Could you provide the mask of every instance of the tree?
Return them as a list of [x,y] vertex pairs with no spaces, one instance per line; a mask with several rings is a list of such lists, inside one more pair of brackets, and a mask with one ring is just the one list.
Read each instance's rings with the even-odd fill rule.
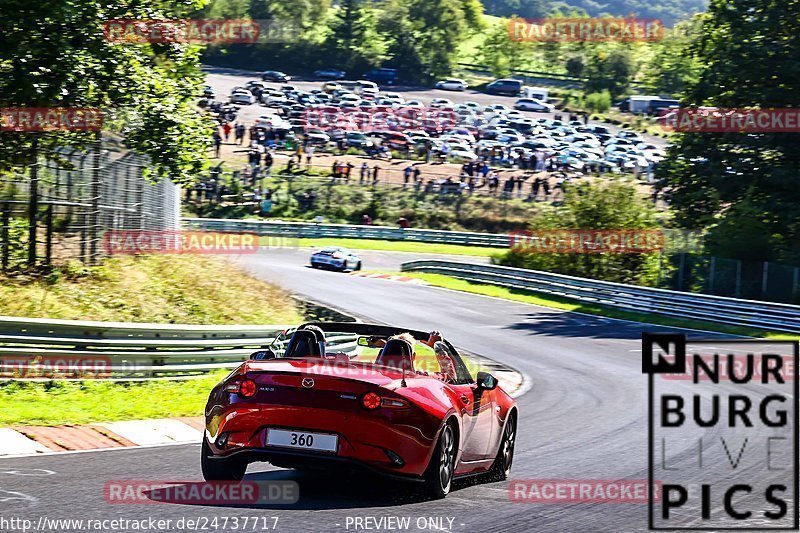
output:
[[[654,229],[658,227],[657,214],[653,205],[632,186],[618,183],[606,185],[575,185],[567,188],[563,206],[557,210],[544,212],[531,223],[530,230],[633,230]],[[564,274],[625,283],[654,284],[657,276],[658,266],[657,254],[569,254],[537,253],[532,249],[513,248],[499,258],[499,263],[508,266],[550,271]]]
[[482,14],[483,8],[478,0],[407,0],[408,18],[412,25],[415,39],[418,44],[418,53],[426,69],[415,74],[422,79],[432,79],[449,75],[452,71],[455,54],[466,32],[483,28]]
[[[738,259],[784,261],[796,264],[800,261],[800,160],[797,149],[797,133],[685,133],[678,136],[659,172],[673,188],[673,205],[678,223],[689,228],[709,228],[709,252]],[[800,0],[712,0],[707,14],[701,18],[701,35],[687,53],[687,60],[696,60],[702,67],[698,78],[687,91],[685,105],[696,106],[783,108],[799,106],[800,86]],[[742,247],[735,228],[746,228],[747,241],[754,245]]]
[[326,40],[325,46],[337,64],[346,69],[352,69],[374,61],[380,55],[375,30],[375,21],[372,11],[364,7],[361,0],[343,0],[332,21],[330,34]]
[[[186,15],[188,7],[151,3],[88,0],[76,3],[71,0],[2,0],[3,12],[13,14],[14,23],[0,31],[0,107],[95,107],[108,110],[115,117],[129,147],[150,157],[156,175],[169,177],[180,183],[194,180],[205,167],[205,156],[211,132],[210,122],[196,111],[195,100],[203,81],[198,58],[200,47],[186,44],[131,44],[110,42],[103,34],[104,22],[113,19],[175,19]],[[56,147],[67,146],[85,147],[95,141],[97,134],[48,132],[34,135],[6,132],[0,135],[0,163],[4,168],[25,166],[36,158],[36,148],[51,153]]]
[[605,46],[598,46],[589,57],[585,70],[586,80],[584,89],[588,93],[606,90],[615,98],[626,92],[629,88],[631,79],[634,73],[634,64],[629,48],[622,46],[613,46],[609,49]]
[[645,68],[645,81],[653,93],[683,96],[689,87],[697,83],[701,66],[696,57],[688,56],[684,53],[691,48],[700,35],[701,23],[701,16],[695,16],[693,19],[681,22],[668,32],[664,39],[652,44],[653,50],[652,56]]
[[489,66],[493,75],[497,77],[507,76],[512,69],[519,69],[522,65],[531,48],[530,43],[512,40],[506,21],[502,20],[492,26],[486,38],[478,49],[478,56],[480,63]]
[[585,58],[580,55],[575,55],[567,59],[566,64],[566,68],[567,72],[570,76],[577,77],[581,77],[584,72],[585,66]]

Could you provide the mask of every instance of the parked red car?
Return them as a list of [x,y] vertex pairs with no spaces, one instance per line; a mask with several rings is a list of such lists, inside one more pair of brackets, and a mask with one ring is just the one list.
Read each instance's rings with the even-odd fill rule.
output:
[[421,481],[433,497],[444,497],[450,490],[453,478],[483,473],[488,480],[506,480],[512,464],[516,433],[517,407],[515,401],[499,387],[495,376],[479,371],[475,379],[453,346],[437,334],[363,323],[310,323],[282,333],[269,349],[257,352],[212,390],[205,410],[206,428],[202,446],[202,471],[206,480],[242,480],[249,462],[267,461],[278,467],[304,469],[359,468],[404,480]]

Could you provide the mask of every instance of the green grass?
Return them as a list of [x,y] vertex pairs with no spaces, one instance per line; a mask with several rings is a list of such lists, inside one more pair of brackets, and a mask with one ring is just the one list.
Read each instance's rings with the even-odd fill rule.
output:
[[286,291],[255,278],[221,257],[205,255],[163,255],[127,256],[107,260],[102,266],[89,268],[73,264],[57,270],[46,276],[0,275],[0,315],[41,318],[133,322],[208,324],[282,324],[298,322],[303,318]]
[[[47,318],[134,322],[208,324],[284,324],[302,322],[302,314],[287,292],[253,277],[221,257],[188,255],[187,254],[112,258],[99,267],[86,268],[75,265],[64,267],[44,277],[40,275],[0,275],[0,315]],[[202,415],[208,393],[224,374],[219,372],[197,379],[182,381],[120,382],[86,380],[81,382],[34,382],[12,381],[0,382],[0,426],[16,424],[41,425],[72,424],[107,421]]]
[[[434,254],[463,255],[481,257],[489,257],[501,253],[504,249],[496,248],[456,245],[401,241],[389,241],[365,239],[346,239],[325,238],[321,239],[299,239],[299,246],[311,247],[340,246],[353,249]],[[268,242],[268,238],[262,238],[262,242]]]
[[402,272],[402,275],[423,280],[432,286],[515,301],[535,305],[568,311],[667,326],[695,329],[770,339],[784,339],[795,340],[797,337],[790,334],[750,328],[730,326],[697,320],[673,318],[654,314],[624,311],[600,305],[583,303],[571,299],[534,292],[478,283],[439,274],[412,272]]
[[185,416],[201,416],[211,388],[225,376],[225,372],[217,372],[200,378],[186,381],[161,381],[118,383],[101,381],[65,382],[0,382],[0,403],[4,406],[0,412],[0,425],[55,425]]

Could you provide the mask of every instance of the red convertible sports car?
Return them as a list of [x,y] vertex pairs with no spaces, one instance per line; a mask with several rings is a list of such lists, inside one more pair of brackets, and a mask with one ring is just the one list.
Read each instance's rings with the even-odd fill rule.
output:
[[311,323],[283,332],[267,350],[256,352],[212,390],[205,411],[206,429],[202,447],[202,471],[206,480],[242,480],[249,462],[267,461],[279,467],[302,469],[361,468],[389,476],[423,483],[433,497],[444,497],[449,491],[454,478],[481,474],[492,481],[507,479],[512,463],[516,433],[517,409],[515,401],[499,387],[495,376],[480,371],[474,380],[455,348],[438,334],[360,323]]

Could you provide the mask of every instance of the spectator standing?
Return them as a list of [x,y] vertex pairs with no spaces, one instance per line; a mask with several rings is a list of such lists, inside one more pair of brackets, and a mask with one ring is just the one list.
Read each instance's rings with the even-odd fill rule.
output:
[[212,136],[215,149],[215,158],[219,158],[220,157],[220,153],[222,141],[220,134],[218,130],[215,130]]
[[346,167],[345,174],[344,178],[346,183],[349,183],[351,177],[352,169],[354,168],[354,164],[351,162],[347,162]]
[[273,156],[272,155],[270,151],[265,148],[263,148],[264,152],[263,161],[264,159],[264,166],[267,173],[269,173],[274,162]]
[[413,170],[411,163],[410,165],[406,166],[403,172],[404,176],[404,188],[407,186],[410,180]]
[[224,135],[225,143],[229,143],[229,136],[231,132],[232,128],[230,123],[226,122],[223,126],[223,131]]
[[373,167],[372,176],[372,181],[373,185],[377,183],[379,180],[379,172],[380,168],[377,164]]
[[360,183],[364,184],[363,183],[368,180],[369,172],[369,168],[366,162],[363,162],[360,171]]
[[313,157],[315,149],[313,145],[309,145],[306,150],[306,167],[309,168],[311,167]]

